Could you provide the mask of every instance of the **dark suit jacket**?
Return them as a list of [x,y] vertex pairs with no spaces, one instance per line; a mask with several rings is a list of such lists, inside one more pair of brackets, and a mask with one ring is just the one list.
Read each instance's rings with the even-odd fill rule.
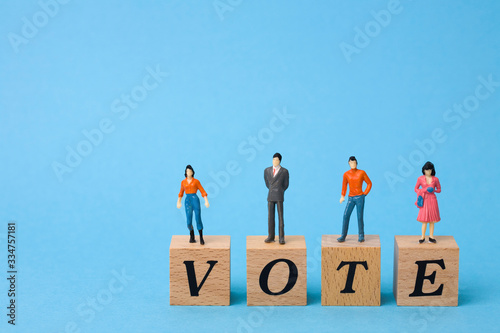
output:
[[267,201],[284,201],[284,191],[288,188],[289,182],[289,175],[288,170],[281,166],[281,167],[277,175],[273,177],[273,166],[264,169],[264,177],[266,186],[269,190]]

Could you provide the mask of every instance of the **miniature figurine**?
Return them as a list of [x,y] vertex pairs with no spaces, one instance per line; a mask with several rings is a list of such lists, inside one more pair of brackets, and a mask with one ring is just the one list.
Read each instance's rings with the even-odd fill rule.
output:
[[[354,156],[350,156],[348,162],[351,169],[344,173],[343,178],[343,183],[340,203],[344,202],[347,189],[347,185],[349,185],[349,195],[347,204],[344,213],[342,231],[341,237],[337,238],[338,242],[344,242],[347,235],[350,217],[355,205],[357,209],[358,227],[358,242],[364,242],[364,222],[363,217],[365,197],[370,191],[372,187],[372,183],[365,171],[357,169],[357,161]],[[362,190],[363,180],[367,185],[365,191]]]
[[429,241],[432,243],[436,243],[436,239],[434,239],[434,223],[439,222],[440,218],[439,210],[437,200],[435,193],[441,193],[441,188],[439,180],[435,175],[436,173],[433,163],[427,161],[422,168],[422,172],[423,176],[418,177],[415,189],[416,194],[417,192],[417,202],[415,203],[419,208],[419,212],[416,220],[422,223],[422,236],[418,243],[423,243],[425,240],[425,235],[428,223],[429,225]]
[[264,177],[266,186],[269,190],[267,199],[268,201],[268,236],[265,240],[266,243],[274,242],[275,236],[275,207],[277,207],[279,222],[279,244],[285,244],[284,233],[284,224],[283,211],[284,193],[289,185],[289,175],[288,170],[280,165],[282,158],[281,154],[275,153],[273,156],[273,166],[269,167],[264,170]]
[[203,226],[201,218],[201,214],[200,201],[196,193],[199,190],[205,201],[205,205],[208,209],[209,205],[206,192],[203,188],[198,180],[193,177],[195,173],[191,165],[187,165],[185,169],[185,179],[182,181],[177,203],[177,208],[181,209],[181,202],[184,192],[186,193],[185,206],[187,221],[187,225],[190,232],[190,243],[196,243],[192,222],[193,212],[194,211],[197,228],[199,232],[201,245],[205,244],[203,237]]

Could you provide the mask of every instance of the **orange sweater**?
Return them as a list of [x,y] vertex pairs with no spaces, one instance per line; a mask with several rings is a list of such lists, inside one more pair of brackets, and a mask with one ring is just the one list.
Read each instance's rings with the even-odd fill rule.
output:
[[[347,191],[347,184],[349,184],[349,196],[353,196],[366,195],[371,191],[372,183],[365,171],[357,169],[351,169],[344,173],[343,177],[342,196],[345,196]],[[367,186],[364,192],[363,192],[362,188],[364,180],[367,184]]]
[[182,179],[180,192],[178,197],[182,197],[184,193],[189,194],[196,194],[199,189],[202,196],[202,197],[206,197],[208,195],[207,194],[201,185],[201,184],[198,179],[192,178],[192,182],[188,184],[187,179],[187,178],[183,180]]

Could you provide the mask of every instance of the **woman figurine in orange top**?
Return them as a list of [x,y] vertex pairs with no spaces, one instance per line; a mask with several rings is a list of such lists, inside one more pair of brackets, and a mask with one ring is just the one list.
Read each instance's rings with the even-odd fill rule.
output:
[[418,243],[423,243],[425,240],[425,236],[427,224],[429,224],[429,242],[436,243],[434,236],[434,223],[439,222],[440,218],[439,210],[437,200],[435,193],[441,193],[441,188],[439,180],[435,175],[436,173],[433,163],[427,161],[422,168],[422,172],[423,176],[420,176],[417,180],[415,191],[418,195],[416,204],[419,209],[419,213],[416,220],[422,223],[422,236]]
[[190,243],[196,243],[192,222],[193,210],[194,212],[198,231],[199,229],[200,239],[200,244],[203,245],[205,244],[203,237],[203,226],[201,218],[201,214],[200,201],[196,193],[199,190],[205,201],[205,205],[208,209],[209,205],[206,192],[203,188],[198,180],[193,177],[195,173],[191,165],[187,165],[185,171],[185,179],[181,183],[181,188],[178,196],[177,207],[180,209],[182,205],[181,202],[184,192],[186,193],[185,206],[187,221],[187,225],[190,232]]

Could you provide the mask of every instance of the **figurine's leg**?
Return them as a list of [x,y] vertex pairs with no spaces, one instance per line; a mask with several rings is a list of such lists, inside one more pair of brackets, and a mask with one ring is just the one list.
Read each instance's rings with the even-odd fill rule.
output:
[[192,220],[193,208],[191,201],[191,197],[187,194],[185,201],[185,208],[186,214],[187,226],[190,231],[190,238],[189,242],[191,243],[195,243],[196,242],[193,228],[192,224]]
[[203,228],[203,226],[201,218],[201,210],[200,201],[198,197],[197,196],[193,198],[193,207],[195,216],[195,220],[197,225],[197,229],[200,230],[204,229]]
[[193,207],[191,202],[191,198],[188,196],[186,196],[185,203],[185,210],[186,214],[187,226],[190,231],[193,230],[192,221],[193,211]]
[[427,227],[427,223],[425,222],[423,222],[422,225],[422,235],[421,239],[425,239],[425,235]]
[[429,241],[432,243],[436,243],[436,240],[434,238],[434,222],[430,222],[429,225]]
[[358,224],[358,241],[360,242],[364,242],[364,207],[365,195],[360,195],[362,196],[359,196],[355,199],[356,203],[357,212]]
[[275,238],[275,208],[276,202],[268,201],[268,238],[264,241],[267,242],[273,242]]
[[339,242],[343,242],[345,239],[347,235],[350,217],[354,208],[355,203],[354,202],[350,196],[348,200],[344,213],[343,217],[343,221],[342,232],[341,237],[337,239]]
[[203,226],[201,218],[201,212],[200,201],[198,197],[199,196],[194,196],[192,202],[193,200],[193,205],[195,217],[195,219],[200,236],[200,244],[203,245],[205,244],[202,231],[203,230]]
[[285,244],[284,235],[284,225],[283,206],[283,201],[279,201],[278,203],[277,201],[277,206],[279,221],[279,243],[281,244]]

